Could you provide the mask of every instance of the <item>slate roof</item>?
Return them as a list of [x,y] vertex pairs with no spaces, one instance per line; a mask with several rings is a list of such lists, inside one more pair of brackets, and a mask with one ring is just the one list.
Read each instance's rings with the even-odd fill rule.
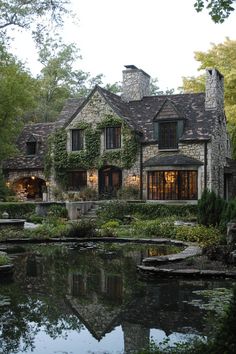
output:
[[[213,111],[205,111],[205,93],[152,96],[146,97],[139,101],[124,102],[121,97],[98,86],[97,85],[87,98],[68,99],[56,122],[50,123],[40,123],[25,126],[17,142],[17,146],[21,152],[19,156],[7,160],[3,164],[3,169],[22,169],[43,168],[43,157],[46,151],[46,140],[48,136],[53,130],[67,125],[87,103],[96,90],[102,95],[108,104],[118,116],[122,117],[133,130],[142,135],[142,141],[146,143],[155,142],[153,135],[153,121],[167,100],[175,108],[178,115],[184,119],[185,125],[183,135],[179,141],[204,141],[210,139],[214,121],[215,119]],[[39,146],[38,153],[34,156],[26,156],[26,141],[31,138],[37,141]]]
[[192,158],[182,154],[176,154],[168,155],[164,154],[162,155],[158,155],[151,158],[144,162],[143,166],[145,167],[158,166],[178,166],[197,165],[202,165],[204,164],[200,161],[194,158]]
[[61,112],[58,117],[57,121],[55,123],[55,127],[58,128],[63,126],[66,125],[73,115],[77,112],[79,107],[82,105],[85,100],[85,98],[71,98],[66,101],[64,106]]
[[214,116],[212,111],[205,111],[205,93],[200,93],[169,95],[153,96],[145,97],[139,101],[132,101],[127,103],[123,101],[120,96],[115,95],[104,89],[99,88],[105,98],[119,115],[124,117],[134,128],[137,131],[142,131],[144,137],[144,141],[149,142],[153,141],[153,120],[167,99],[169,100],[185,120],[185,126],[184,133],[180,140],[186,141],[190,140],[209,140],[210,138],[214,120]]
[[[3,170],[11,170],[34,169],[43,169],[43,159],[46,153],[47,149],[47,139],[49,135],[53,130],[55,126],[55,123],[39,123],[37,124],[30,124],[25,126],[17,140],[17,148],[19,149],[20,153],[16,156],[8,159],[3,162]],[[37,142],[37,153],[34,155],[26,155],[26,141],[33,141],[32,136]]]

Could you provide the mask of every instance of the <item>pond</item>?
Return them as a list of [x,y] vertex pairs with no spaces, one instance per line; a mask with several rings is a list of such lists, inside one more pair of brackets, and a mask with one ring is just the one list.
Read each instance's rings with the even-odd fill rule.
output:
[[148,345],[150,337],[159,342],[168,337],[174,342],[191,337],[193,334],[204,335],[204,312],[192,304],[200,297],[193,291],[204,289],[211,289],[219,287],[229,287],[233,284],[223,280],[219,281],[171,279],[157,279],[149,283],[138,278],[136,267],[144,257],[152,255],[160,255],[176,252],[176,247],[147,245],[115,244],[92,244],[28,245],[18,251],[14,256],[15,272],[13,282],[0,283],[0,354],[21,353],[49,354],[56,353],[85,354],[90,353],[103,354],[132,353]]

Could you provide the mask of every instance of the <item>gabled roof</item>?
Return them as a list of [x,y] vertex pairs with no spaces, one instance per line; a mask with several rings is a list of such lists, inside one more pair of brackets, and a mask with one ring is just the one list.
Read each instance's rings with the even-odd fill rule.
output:
[[166,100],[164,101],[162,106],[154,118],[154,121],[162,120],[177,119],[185,119],[182,112],[182,115],[177,109],[177,108],[171,100],[172,99],[166,98]]
[[158,155],[151,158],[144,162],[144,167],[159,166],[185,166],[190,165],[195,166],[202,165],[204,164],[200,161],[194,158],[181,154],[172,154],[168,155]]
[[[8,159],[3,162],[3,169],[13,170],[30,169],[43,169],[43,161],[45,154],[47,150],[47,139],[49,135],[53,130],[55,126],[55,123],[38,123],[36,124],[30,124],[25,126],[17,140],[17,147],[20,153],[16,156]],[[37,151],[36,155],[26,155],[26,142],[32,141],[32,136],[35,140],[34,141],[38,144]]]
[[80,106],[77,107],[77,108],[71,116],[65,123],[65,125],[68,125],[79,113],[86,105],[95,93],[98,92],[104,98],[106,102],[114,112],[128,124],[130,128],[136,131],[140,131],[140,129],[133,119],[130,118],[130,114],[129,109],[126,103],[122,101],[120,96],[116,95],[97,85],[94,88]]

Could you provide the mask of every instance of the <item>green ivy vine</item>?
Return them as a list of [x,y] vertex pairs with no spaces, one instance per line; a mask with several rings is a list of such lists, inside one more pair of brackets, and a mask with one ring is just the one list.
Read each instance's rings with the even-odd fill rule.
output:
[[[67,186],[67,170],[72,170],[78,168],[87,170],[96,168],[97,169],[101,168],[106,165],[115,165],[121,168],[131,168],[136,160],[138,149],[138,142],[135,134],[121,118],[112,115],[108,115],[94,127],[90,123],[82,122],[76,125],[76,129],[84,129],[85,139],[85,149],[77,152],[67,152],[67,133],[65,129],[58,129],[49,140],[49,146],[48,153],[45,159],[45,175],[50,176],[52,166],[54,167],[56,180],[62,185]],[[122,148],[115,150],[105,150],[101,155],[101,136],[103,129],[110,126],[121,126],[122,142]]]

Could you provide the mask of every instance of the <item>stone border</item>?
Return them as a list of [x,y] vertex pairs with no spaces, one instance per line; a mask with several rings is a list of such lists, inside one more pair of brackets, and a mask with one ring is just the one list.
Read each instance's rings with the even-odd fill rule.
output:
[[141,265],[137,267],[139,271],[139,272],[143,277],[148,278],[155,276],[162,277],[176,277],[207,278],[229,278],[236,279],[236,271],[222,271],[210,270],[190,269],[192,268],[186,269],[179,269],[159,268],[151,266],[145,266]]
[[12,264],[6,264],[8,265],[4,265],[0,266],[0,279],[2,278],[11,277],[13,275],[14,265]]
[[[181,246],[186,246],[186,249],[179,253],[165,256],[143,258],[143,263],[150,265],[138,265],[137,268],[142,277],[150,278],[150,276],[173,277],[177,276],[186,277],[213,278],[211,277],[231,278],[236,279],[236,271],[217,271],[213,270],[187,269],[177,269],[160,267],[161,264],[180,261],[194,256],[201,255],[202,251],[200,247],[192,245],[188,243],[177,240],[173,240],[165,238],[151,238],[153,239],[140,238],[136,239],[130,238],[102,237],[98,237],[94,238],[50,238],[46,239],[36,238],[33,239],[29,238],[1,240],[0,244],[25,244],[33,243],[31,244],[46,243],[64,243],[71,242],[75,243],[90,242],[126,243],[155,244],[163,244]],[[7,272],[7,267],[11,267],[13,273],[13,265],[1,266],[4,267]]]

